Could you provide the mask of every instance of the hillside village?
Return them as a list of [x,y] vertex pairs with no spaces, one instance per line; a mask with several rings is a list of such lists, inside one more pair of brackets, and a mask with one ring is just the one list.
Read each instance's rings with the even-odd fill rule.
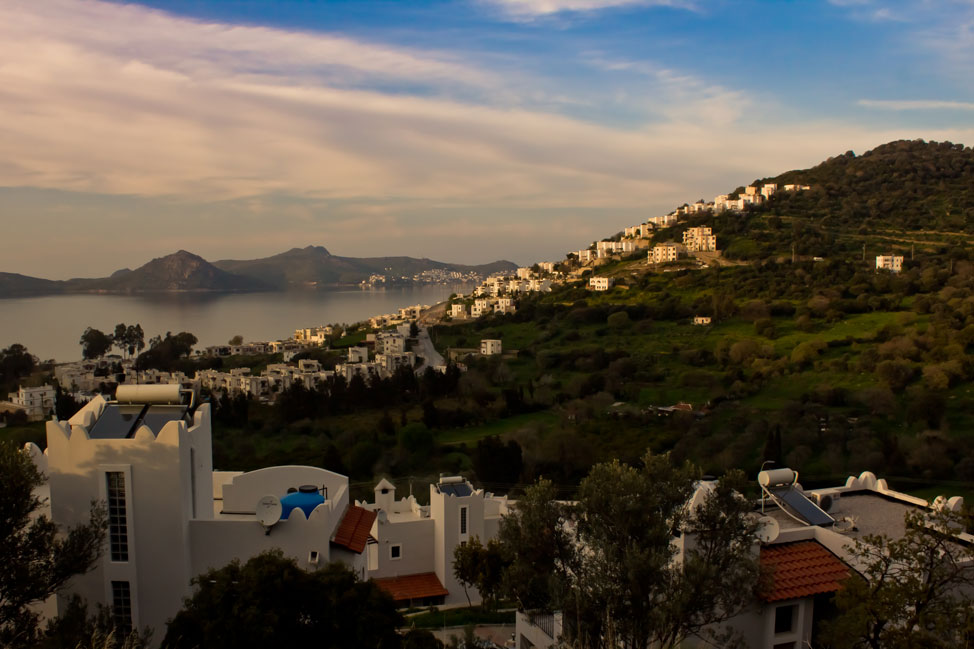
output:
[[[60,523],[78,522],[79,503],[94,496],[61,477],[87,472],[106,483],[129,516],[128,548],[149,554],[161,542],[182,558],[170,567],[126,561],[77,582],[90,601],[126,601],[119,623],[163,625],[187,590],[172,580],[278,544],[305,568],[335,559],[378,586],[400,607],[457,606],[489,598],[456,578],[454,556],[470,543],[500,538],[505,518],[518,515],[517,500],[504,496],[555,480],[550,503],[581,503],[593,493],[578,485],[596,471],[645,471],[655,457],[698,463],[701,470],[678,510],[726,513],[737,503],[748,523],[748,556],[777,577],[767,588],[741,589],[740,608],[725,622],[755,648],[817,646],[843,595],[855,574],[869,576],[869,552],[926,539],[944,544],[939,556],[974,562],[967,503],[973,498],[974,450],[969,441],[972,377],[974,261],[963,243],[882,239],[858,230],[839,245],[777,205],[816,193],[817,185],[758,183],[695,208],[688,204],[565,257],[496,275],[441,305],[413,305],[351,325],[300,326],[285,340],[220,345],[198,350],[179,361],[196,372],[139,368],[138,357],[112,356],[54,367],[58,387],[89,403],[69,417],[54,419],[56,388],[21,385],[6,404],[45,424],[48,450],[29,445],[31,462],[53,474],[51,515]],[[588,612],[564,600],[519,608],[513,619],[516,647],[552,647]],[[725,258],[722,242],[782,233],[759,259]],[[692,560],[700,530],[663,535],[678,561]],[[145,454],[168,458],[169,473],[146,482],[139,463]],[[716,509],[703,506],[739,468],[748,475]],[[83,458],[110,451],[116,460],[101,473]],[[112,551],[124,546],[116,507]],[[410,496],[396,500],[396,484],[410,486]],[[146,509],[163,513],[146,520],[131,513]],[[630,573],[612,574],[621,593]],[[642,506],[622,517],[641,523]],[[260,503],[272,493],[270,519]]]

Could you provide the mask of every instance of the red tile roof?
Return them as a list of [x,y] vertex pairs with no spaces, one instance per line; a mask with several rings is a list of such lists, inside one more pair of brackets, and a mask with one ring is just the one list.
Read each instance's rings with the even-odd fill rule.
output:
[[402,601],[448,595],[448,591],[441,584],[435,573],[429,572],[392,578],[374,579],[375,584],[384,591],[391,595],[395,601]]
[[762,594],[762,599],[769,602],[805,597],[821,593],[834,592],[842,588],[842,582],[852,574],[850,567],[816,541],[803,541],[762,547],[760,555],[760,565],[770,573],[771,585]]
[[360,554],[364,551],[373,524],[376,518],[376,513],[354,505],[350,505],[347,510],[336,532],[332,542]]

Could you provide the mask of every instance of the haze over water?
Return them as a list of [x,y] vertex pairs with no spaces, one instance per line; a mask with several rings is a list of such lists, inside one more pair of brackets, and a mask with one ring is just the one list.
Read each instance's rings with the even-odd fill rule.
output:
[[332,323],[349,323],[366,319],[373,315],[395,312],[398,308],[415,304],[434,304],[467,287],[456,285],[430,285],[379,290],[305,291],[213,295],[169,294],[130,296],[104,295],[65,295],[24,298],[0,299],[0,349],[15,343],[24,344],[30,352],[42,360],[55,358],[59,363],[81,359],[81,347],[78,342],[85,328],[89,326],[111,333],[117,323],[142,324],[147,341],[153,336],[188,331],[199,338],[198,348],[224,343],[238,333],[247,341],[277,340],[291,336],[296,328]]

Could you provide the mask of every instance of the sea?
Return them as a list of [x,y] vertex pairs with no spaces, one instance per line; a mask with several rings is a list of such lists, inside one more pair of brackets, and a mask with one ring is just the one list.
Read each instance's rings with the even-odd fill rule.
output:
[[367,320],[370,316],[397,312],[399,308],[416,304],[431,305],[444,301],[453,293],[469,292],[472,286],[459,285],[427,285],[381,289],[301,290],[285,292],[218,294],[66,295],[0,299],[0,350],[18,342],[42,361],[53,359],[59,363],[81,359],[80,337],[86,328],[92,327],[111,334],[118,323],[141,324],[147,342],[152,336],[187,331],[198,337],[197,348],[226,343],[238,333],[248,342],[287,339],[297,328],[336,323],[350,323]]

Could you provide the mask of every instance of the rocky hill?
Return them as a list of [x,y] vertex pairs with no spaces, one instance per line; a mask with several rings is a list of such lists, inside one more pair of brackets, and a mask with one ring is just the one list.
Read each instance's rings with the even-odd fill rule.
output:
[[415,274],[432,270],[474,272],[484,275],[501,270],[510,271],[517,267],[512,262],[500,261],[478,266],[462,265],[408,257],[357,258],[334,256],[322,246],[307,246],[265,258],[252,260],[224,260],[211,263],[199,256],[184,250],[153,260],[134,270],[122,269],[105,278],[79,278],[62,281],[55,281],[11,273],[0,273],[0,297],[16,297],[47,294],[72,293],[226,292],[283,290],[299,287],[324,287],[358,284],[376,273],[389,276],[391,283],[408,283]]
[[517,267],[511,262],[501,261],[479,266],[462,265],[408,257],[391,257],[359,258],[334,256],[322,246],[310,246],[303,248],[296,248],[270,257],[253,260],[223,260],[214,262],[215,267],[266,283],[280,290],[296,286],[357,284],[373,274],[381,274],[391,278],[410,278],[420,272],[434,270],[473,272],[486,275],[499,270],[512,271]]

